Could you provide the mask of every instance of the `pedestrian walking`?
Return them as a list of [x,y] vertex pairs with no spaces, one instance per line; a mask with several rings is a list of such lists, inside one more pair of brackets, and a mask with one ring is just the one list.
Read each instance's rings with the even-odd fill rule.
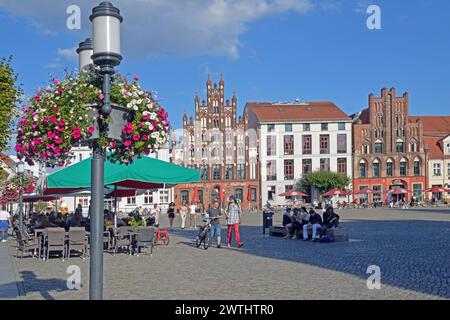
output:
[[228,227],[227,242],[228,247],[231,247],[232,234],[234,229],[235,237],[236,241],[239,248],[241,248],[244,244],[240,238],[239,226],[241,222],[241,208],[236,200],[235,196],[230,196],[229,201],[226,212],[226,219]]
[[189,207],[189,224],[191,229],[195,230],[196,228],[196,221],[197,207],[195,203],[193,201]]
[[175,202],[174,204],[173,202],[169,204],[169,207],[167,212],[169,220],[170,228],[170,230],[173,230],[173,221],[175,217]]
[[220,219],[222,216],[222,211],[219,206],[219,200],[215,199],[211,207],[207,209],[207,213],[210,219],[211,223],[211,237],[212,241],[215,237],[217,240],[217,248],[221,248],[221,226]]
[[7,242],[9,225],[11,224],[11,217],[7,209],[6,205],[2,205],[0,212],[0,232],[2,233],[1,242]]
[[183,202],[180,208],[181,225],[181,229],[185,230],[185,225],[188,212],[187,202]]

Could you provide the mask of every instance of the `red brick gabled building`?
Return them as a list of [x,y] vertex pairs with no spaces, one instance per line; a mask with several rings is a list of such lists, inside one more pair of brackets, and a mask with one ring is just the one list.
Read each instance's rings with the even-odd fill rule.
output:
[[395,88],[390,89],[382,88],[380,97],[375,97],[374,93],[369,95],[369,107],[354,116],[353,134],[354,162],[354,190],[369,188],[380,193],[369,196],[369,202],[386,202],[388,198],[386,191],[397,186],[413,192],[404,196],[393,196],[395,202],[400,197],[410,200],[413,194],[420,200],[423,195],[422,191],[426,188],[426,167],[425,150],[423,136],[423,124],[421,119],[415,119],[409,116],[409,97],[407,92],[401,96],[397,96]]

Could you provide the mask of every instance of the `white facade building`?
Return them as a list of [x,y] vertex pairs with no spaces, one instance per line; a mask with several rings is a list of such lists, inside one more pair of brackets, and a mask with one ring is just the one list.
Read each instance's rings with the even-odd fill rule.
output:
[[[144,208],[152,208],[156,203],[162,207],[167,207],[169,203],[173,201],[173,188],[169,188],[165,189],[161,189],[142,192],[133,197],[117,198],[117,211],[120,212],[127,213],[131,212],[141,205]],[[83,215],[87,216],[90,200],[90,196],[80,196],[76,197],[63,197],[62,202],[66,202],[69,212],[73,212],[79,203],[83,206]],[[73,148],[74,158],[72,165],[91,157],[91,150],[87,147],[80,147],[78,148]],[[168,162],[170,161],[170,152],[168,148],[164,148],[154,153],[149,155],[149,157]],[[113,210],[114,206],[114,199],[105,199],[105,208]]]
[[[253,128],[257,131],[258,139],[258,151],[261,176],[261,184],[262,206],[268,201],[273,205],[286,205],[286,197],[277,196],[292,189],[296,181],[309,172],[324,170],[341,173],[351,178],[352,174],[352,119],[348,116],[334,104],[330,102],[314,102],[304,103],[296,102],[294,103],[247,103],[246,110],[248,112],[249,128]],[[312,201],[321,198],[316,190],[311,190]]]

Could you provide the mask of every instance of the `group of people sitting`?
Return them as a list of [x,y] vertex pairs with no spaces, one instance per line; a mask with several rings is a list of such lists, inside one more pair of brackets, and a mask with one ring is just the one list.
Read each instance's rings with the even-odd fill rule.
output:
[[309,229],[312,229],[312,241],[319,241],[321,236],[325,235],[326,229],[335,228],[339,226],[339,216],[334,211],[332,206],[328,206],[323,213],[323,220],[320,214],[316,212],[314,208],[312,208],[308,211],[305,207],[291,209],[289,206],[283,216],[283,225],[286,229],[286,238],[298,239],[297,234],[302,231],[302,240],[309,241]]

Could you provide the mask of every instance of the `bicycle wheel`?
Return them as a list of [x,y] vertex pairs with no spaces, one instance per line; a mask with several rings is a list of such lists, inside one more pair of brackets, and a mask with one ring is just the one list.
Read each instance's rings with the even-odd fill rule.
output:
[[196,240],[196,247],[199,248],[202,242],[202,238],[201,240],[200,236],[197,235]]
[[204,249],[207,250],[211,244],[211,232],[209,229],[206,233],[204,241]]

